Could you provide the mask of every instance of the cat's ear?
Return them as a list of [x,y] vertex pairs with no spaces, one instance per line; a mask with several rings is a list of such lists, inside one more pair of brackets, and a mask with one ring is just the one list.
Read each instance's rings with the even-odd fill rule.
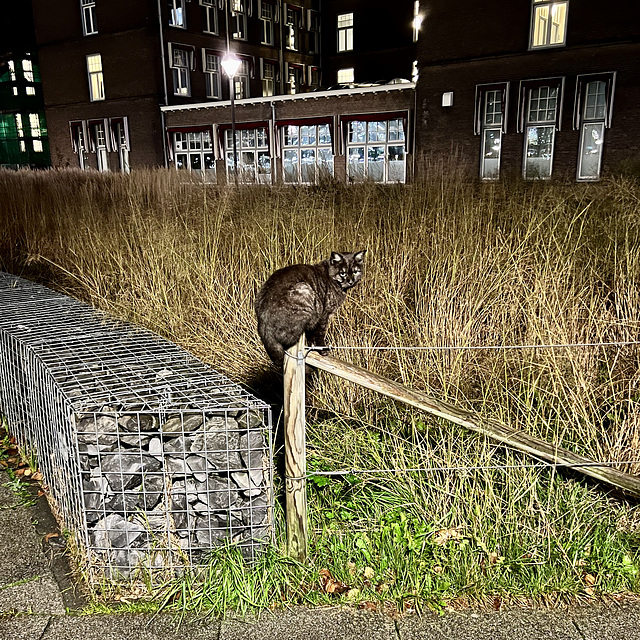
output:
[[344,259],[342,255],[336,252],[332,252],[331,255],[330,259],[330,263],[333,265],[337,265],[341,263]]
[[364,259],[364,256],[366,252],[366,249],[359,252],[354,255],[354,262],[362,263]]

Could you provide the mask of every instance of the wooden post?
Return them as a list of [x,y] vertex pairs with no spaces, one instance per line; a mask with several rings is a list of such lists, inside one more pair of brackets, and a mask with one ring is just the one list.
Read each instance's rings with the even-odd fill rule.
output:
[[296,345],[287,350],[284,361],[284,404],[286,499],[286,522],[288,555],[299,561],[305,561],[307,556],[307,509],[306,486],[306,443],[305,420],[305,338],[303,334]]
[[312,351],[307,354],[306,362],[310,365],[356,383],[372,390],[440,417],[487,436],[505,445],[555,464],[570,465],[575,470],[621,489],[636,496],[640,496],[640,478],[603,465],[598,465],[595,461],[507,426],[496,420],[484,418],[476,413],[458,408],[448,403],[440,401],[421,392],[410,389],[400,384],[352,364],[347,363],[327,355],[323,356]]

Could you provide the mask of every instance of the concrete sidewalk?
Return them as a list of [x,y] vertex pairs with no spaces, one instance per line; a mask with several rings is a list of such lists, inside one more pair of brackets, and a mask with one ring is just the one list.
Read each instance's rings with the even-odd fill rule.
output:
[[410,616],[395,620],[382,614],[341,608],[297,609],[264,614],[248,620],[230,619],[223,621],[178,621],[166,614],[155,616],[126,614],[98,615],[79,615],[84,597],[65,573],[60,539],[55,536],[55,523],[42,498],[35,504],[22,492],[16,493],[8,484],[10,480],[6,472],[0,471],[0,640],[23,638],[31,640],[312,640],[513,640],[640,640],[640,603],[593,606],[559,610],[522,609],[483,613],[463,612],[430,613],[420,617]]

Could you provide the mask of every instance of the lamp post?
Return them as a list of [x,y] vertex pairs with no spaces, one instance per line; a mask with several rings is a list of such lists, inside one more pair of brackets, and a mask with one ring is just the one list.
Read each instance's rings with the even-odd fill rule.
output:
[[241,60],[236,57],[234,53],[228,52],[222,59],[221,64],[225,72],[229,78],[230,94],[232,129],[233,168],[234,174],[234,181],[237,186],[237,170],[238,166],[237,155],[236,130],[235,115],[235,87],[234,78],[241,64]]

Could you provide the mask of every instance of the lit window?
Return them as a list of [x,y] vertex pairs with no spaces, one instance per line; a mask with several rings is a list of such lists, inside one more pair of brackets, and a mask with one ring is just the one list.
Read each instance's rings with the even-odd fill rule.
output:
[[565,45],[568,7],[568,1],[556,2],[551,2],[547,0],[533,0],[532,13],[531,38],[530,48],[561,46]]
[[233,78],[234,94],[234,99],[241,99],[248,98],[250,94],[249,89],[249,82],[250,68],[247,60],[241,60],[238,70]]
[[337,18],[338,40],[337,52],[344,52],[353,50],[354,13],[345,13],[343,14],[338,14]]
[[85,36],[98,33],[96,18],[96,4],[95,0],[81,0],[81,10],[83,29],[83,33]]
[[215,159],[213,151],[211,132],[209,128],[201,131],[179,132],[174,133],[173,137],[174,145],[174,155],[175,165],[177,169],[186,169],[194,172],[198,174],[213,177],[215,173]]
[[101,56],[100,54],[87,55],[87,67],[89,83],[89,91],[90,101],[97,101],[105,99],[105,93],[103,75]]
[[34,151],[38,153],[43,152],[44,149],[42,139],[42,130],[41,125],[40,118],[39,114],[35,113],[30,113],[29,118],[30,134],[33,139],[32,142]]
[[339,69],[337,73],[337,84],[350,84],[354,82],[354,68],[347,68],[343,69]]
[[118,153],[119,170],[123,173],[130,173],[130,164],[129,155],[130,147],[128,127],[128,120],[125,116],[121,118],[114,118],[110,120],[111,137],[115,145],[115,149]]
[[186,28],[185,5],[185,0],[168,0],[169,20],[169,26],[184,28]]
[[260,15],[262,34],[261,43],[272,46],[274,45],[274,27],[275,5],[269,2],[263,1],[261,4],[261,17]]
[[[12,83],[15,83],[17,78],[15,68],[15,63],[13,60],[9,60],[7,63],[10,75],[10,79]],[[16,96],[18,95],[18,90],[17,86],[13,86],[12,91],[13,95]]]
[[206,52],[205,55],[205,69],[207,97],[220,99],[221,95],[221,84],[220,61],[219,55]]
[[419,71],[418,62],[419,61],[415,60],[412,63],[412,71],[411,76],[412,82],[417,83],[419,79]]
[[595,76],[579,76],[577,83],[577,95],[576,114],[574,120],[574,127],[580,130],[580,144],[577,175],[577,179],[583,181],[594,181],[600,178],[604,145],[605,129],[610,126],[612,101],[614,86],[615,74],[599,74]]
[[24,132],[22,115],[18,113],[15,116],[15,121],[16,125],[17,135],[20,140],[20,147],[21,151],[26,152],[26,144],[24,140],[25,135]]
[[204,31],[208,33],[217,34],[218,32],[218,13],[217,0],[200,0],[200,5],[203,6],[205,13],[205,26]]
[[275,95],[276,63],[267,61],[262,61],[262,69],[261,73],[262,87],[262,95],[266,97]]
[[[236,130],[237,175],[239,182],[254,183],[271,183],[271,159],[269,153],[267,131],[265,127]],[[234,172],[233,139],[231,130],[227,129],[225,133],[225,150],[227,174],[232,177]]]
[[348,158],[347,173],[349,181],[359,181],[367,179],[377,182],[404,182],[406,173],[405,135],[403,119],[394,119],[374,121],[361,121],[355,120],[348,123],[347,140],[347,154]]
[[[31,60],[25,59],[22,62],[23,73],[26,83],[34,83],[35,79],[33,69],[33,64]],[[25,90],[27,95],[35,95],[35,86],[27,86]]]
[[555,134],[559,111],[559,86],[544,85],[528,88],[526,98],[525,125],[524,131],[525,135],[524,164],[523,171],[525,179],[546,179],[551,178],[555,139]]
[[189,52],[183,49],[173,48],[172,57],[172,67],[174,94],[177,95],[190,96]]
[[294,94],[299,93],[304,75],[302,65],[288,64],[287,71],[287,85],[289,94]]
[[247,39],[247,17],[245,0],[232,0],[232,10],[231,14],[232,18],[232,33],[234,39],[245,40]]
[[293,50],[298,51],[300,47],[300,27],[302,20],[302,8],[295,6],[288,6],[287,8],[285,25],[286,25],[285,38],[286,48]]
[[284,148],[283,157],[284,183],[315,183],[323,177],[332,177],[334,172],[334,163],[330,124],[288,125],[283,128],[283,144]]

